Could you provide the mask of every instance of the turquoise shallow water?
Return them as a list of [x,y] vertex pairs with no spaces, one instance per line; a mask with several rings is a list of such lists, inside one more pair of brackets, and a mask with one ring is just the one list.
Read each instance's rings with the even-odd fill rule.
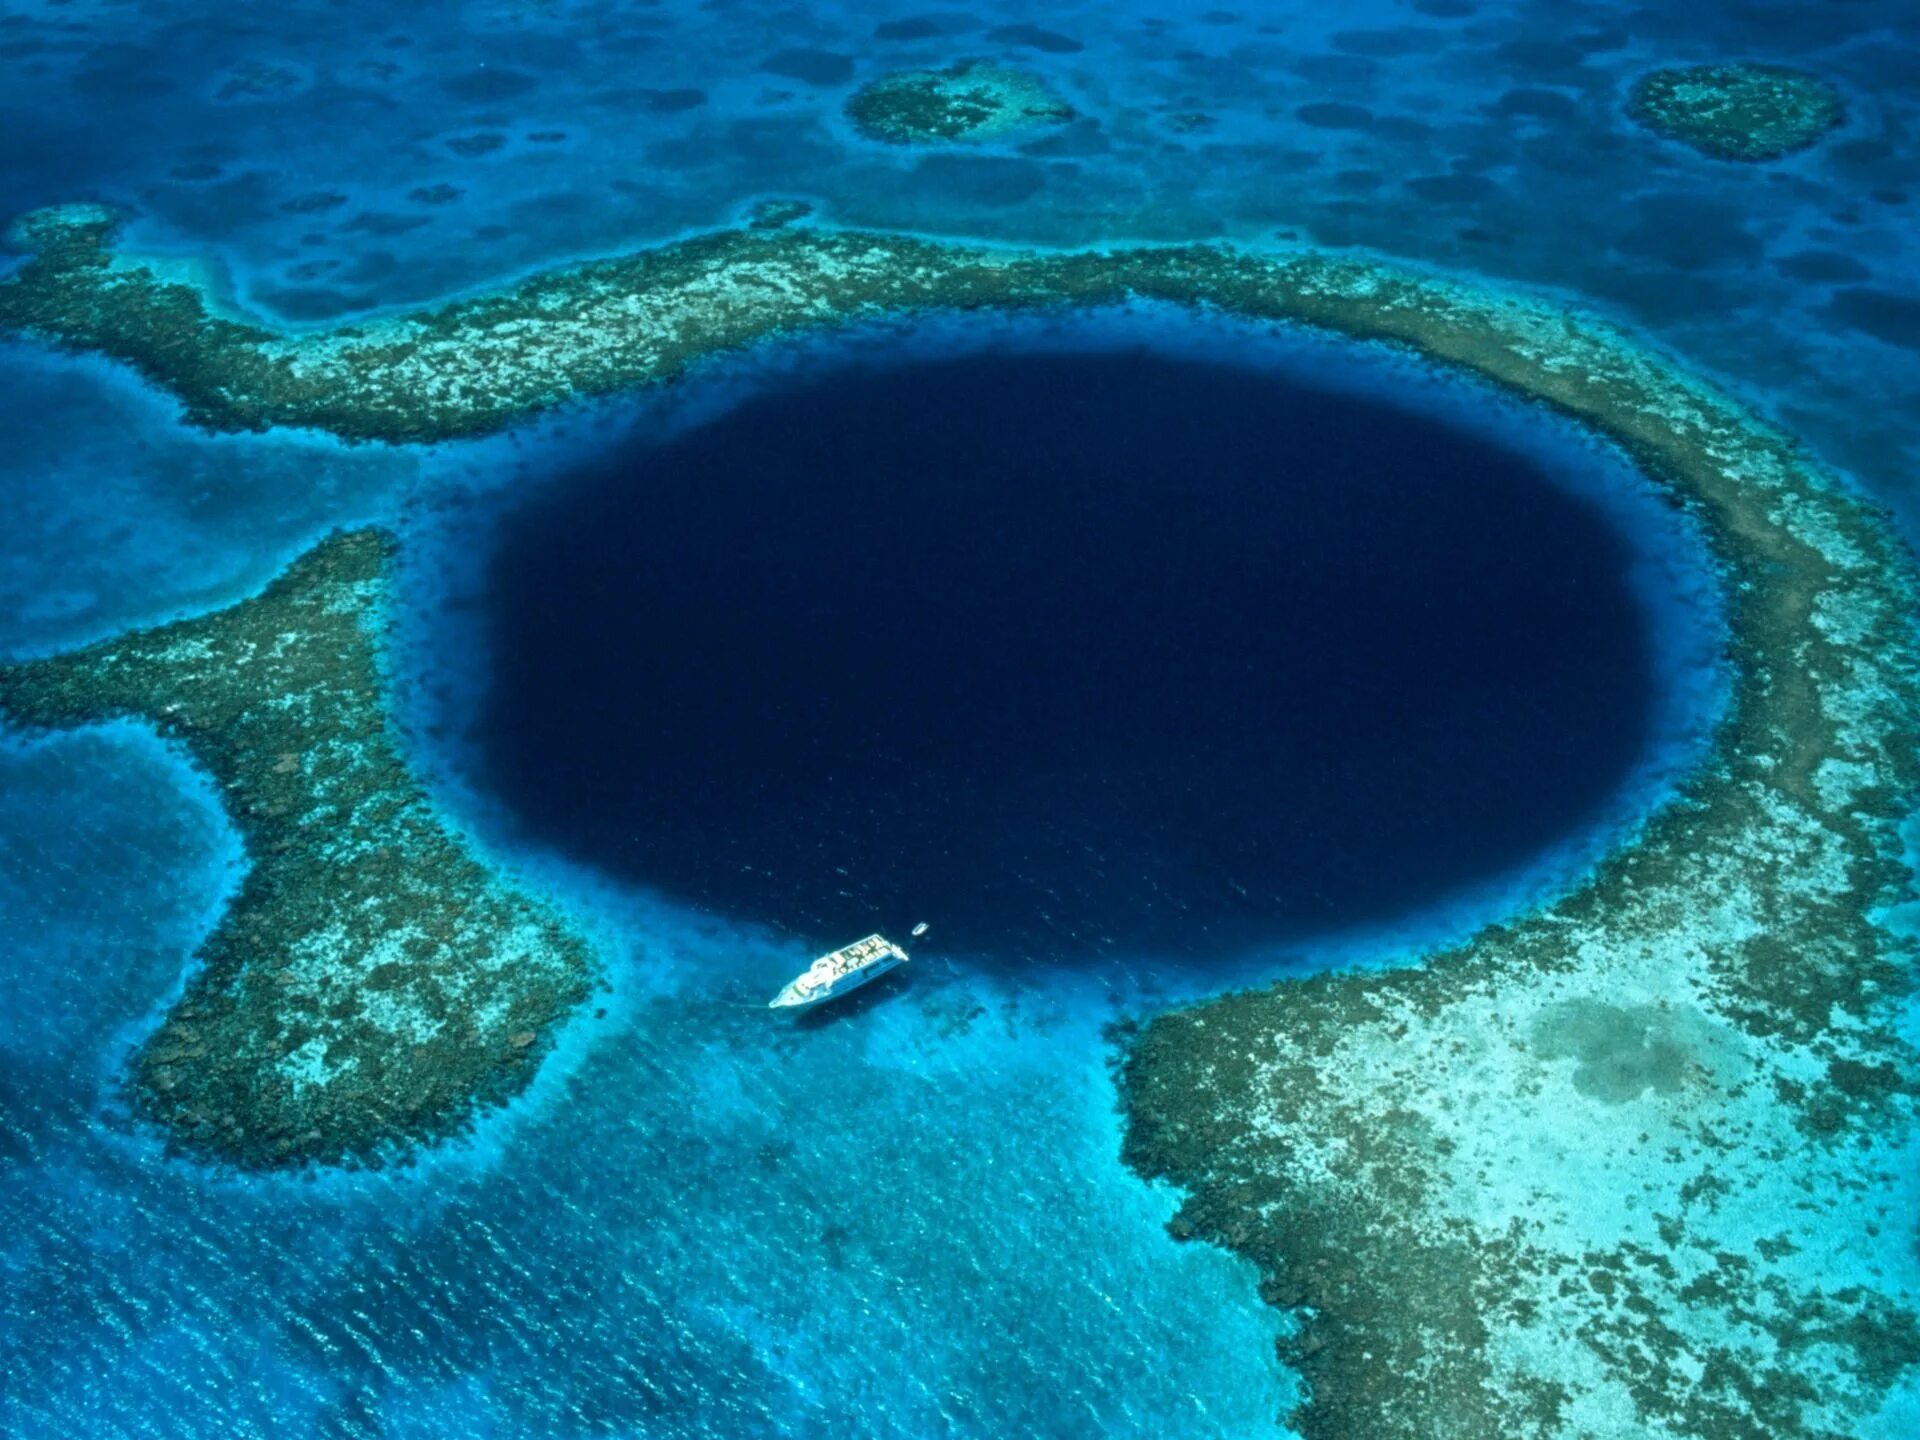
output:
[[[206,438],[179,429],[173,406],[106,367],[12,346],[1,353],[0,652],[34,654],[243,595],[331,525],[389,518],[408,540],[397,665],[408,733],[442,800],[497,860],[559,895],[604,944],[611,986],[517,1107],[404,1173],[247,1181],[171,1161],[117,1113],[120,1058],[179,986],[184,961],[237,877],[238,849],[205,784],[148,737],[121,728],[0,751],[0,1432],[26,1436],[1265,1435],[1290,1402],[1291,1380],[1270,1357],[1277,1324],[1244,1264],[1164,1235],[1175,1198],[1124,1173],[1104,1026],[1119,1015],[1319,964],[1386,961],[1463,930],[1576,874],[1685,759],[1716,688],[1696,622],[1710,598],[1683,536],[1552,425],[1407,365],[1146,314],[1040,336],[960,324],[772,350],[705,375],[667,407],[619,405],[473,446],[397,454],[297,436]],[[476,783],[462,728],[484,657],[456,643],[473,616],[474,558],[509,489],[537,484],[626,432],[720,412],[737,393],[868,354],[946,354],[985,342],[1140,344],[1313,368],[1529,445],[1614,504],[1663,627],[1661,740],[1598,829],[1420,911],[1196,976],[1139,960],[1099,972],[1013,976],[932,951],[909,988],[832,1024],[769,1032],[761,1000],[809,956],[802,940],[691,914],[528,847]],[[215,260],[241,302],[310,322],[477,286],[568,255],[623,247],[729,218],[762,193],[805,195],[833,220],[1072,244],[1128,236],[1350,242],[1572,294],[1726,377],[1906,516],[1920,433],[1904,400],[1920,381],[1919,344],[1896,299],[1915,294],[1912,9],[1881,3],[1658,14],[1605,5],[1268,7],[1202,16],[1080,6],[1044,18],[1079,50],[987,38],[1016,8],[943,18],[943,35],[883,42],[871,13],[825,9],[469,5],[428,17],[285,5],[268,20],[224,7],[45,5],[8,16],[7,208],[94,197],[137,206],[135,242]],[[862,146],[837,117],[848,82],[809,83],[761,67],[794,48],[845,56],[855,74],[993,52],[1043,70],[1089,118],[1036,148],[921,159]],[[1855,111],[1834,145],[1762,172],[1715,165],[1622,128],[1615,101],[1626,76],[1653,57],[1790,56],[1836,75]],[[1164,117],[1197,108],[1216,125],[1176,137]],[[446,142],[483,134],[502,144],[464,156]]]
[[11,521],[0,535],[0,654],[40,653],[94,640],[128,626],[222,603],[251,592],[321,534],[382,513],[406,490],[420,463],[413,455],[345,447],[324,437],[212,437],[184,432],[176,425],[177,406],[101,360],[52,356],[24,345],[0,345],[0,383],[7,396],[7,461],[0,469],[0,495]]
[[[1282,1406],[1284,1379],[1260,1359],[1272,1326],[1243,1267],[1216,1252],[1175,1246],[1160,1230],[1173,1202],[1125,1177],[1099,1033],[1106,998],[1069,987],[1015,991],[934,981],[923,1001],[800,1034],[768,1030],[762,979],[794,966],[794,951],[573,882],[614,957],[608,1013],[578,1026],[520,1109],[408,1173],[303,1181],[217,1179],[170,1161],[112,1119],[112,1063],[137,1018],[175,987],[179,958],[231,879],[235,847],[197,786],[149,741],[120,734],[66,740],[5,757],[9,821],[39,815],[35,853],[7,850],[8,905],[43,983],[15,988],[7,1089],[5,1404],[9,1433],[438,1433],[863,1434],[890,1422],[905,1434],[1099,1426],[1115,1433],[1249,1434]],[[56,794],[74,818],[64,827],[43,818]],[[74,977],[98,966],[112,981],[78,990]]]

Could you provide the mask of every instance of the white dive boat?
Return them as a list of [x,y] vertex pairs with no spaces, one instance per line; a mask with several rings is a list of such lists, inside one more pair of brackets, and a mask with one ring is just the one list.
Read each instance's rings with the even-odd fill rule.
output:
[[786,985],[769,1003],[769,1008],[803,1009],[847,993],[908,960],[910,956],[899,946],[877,933],[819,957],[805,972]]

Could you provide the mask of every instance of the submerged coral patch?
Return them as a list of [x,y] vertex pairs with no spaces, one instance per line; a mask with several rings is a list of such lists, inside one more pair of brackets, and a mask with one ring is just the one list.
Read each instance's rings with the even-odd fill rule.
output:
[[1073,120],[1075,111],[1037,76],[1021,69],[965,60],[944,69],[900,72],[885,76],[861,88],[847,103],[847,114],[858,130],[869,138],[895,144],[982,143],[1016,138]]
[[761,230],[778,229],[803,219],[812,213],[814,207],[809,202],[787,198],[769,198],[756,203],[749,213],[748,223],[751,228]]
[[1817,75],[1783,66],[1746,63],[1665,68],[1648,72],[1636,81],[1628,101],[1631,118],[1655,133],[1719,159],[1751,163],[1771,160],[1811,146],[1846,119],[1845,103],[1833,85]]

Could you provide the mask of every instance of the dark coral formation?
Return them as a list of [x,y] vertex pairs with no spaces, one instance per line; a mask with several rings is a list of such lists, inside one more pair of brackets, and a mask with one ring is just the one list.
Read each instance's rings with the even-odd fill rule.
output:
[[975,61],[963,61],[941,70],[909,71],[887,75],[861,88],[848,102],[847,115],[868,138],[901,145],[972,143],[1016,138],[1069,121],[1076,113],[1037,77],[1022,70]]
[[136,715],[184,746],[214,777],[252,863],[239,892],[204,945],[185,995],[136,1055],[129,1090],[137,1112],[164,1125],[178,1147],[255,1169],[348,1160],[367,1164],[463,1125],[476,1109],[518,1092],[592,981],[588,949],[552,912],[496,880],[440,821],[389,734],[378,651],[387,541],[376,531],[339,535],[310,552],[258,597],[214,614],[128,635],[67,655],[0,669],[0,711],[17,724],[58,729]]
[[[1910,1296],[1832,1277],[1897,1273],[1911,1241],[1896,1157],[1910,1141],[1919,1062],[1898,1031],[1916,947],[1876,923],[1882,907],[1914,894],[1896,830],[1920,791],[1913,565],[1889,527],[1748,414],[1629,341],[1548,305],[1348,256],[1188,247],[1040,254],[794,226],[723,233],[531,278],[498,293],[376,323],[293,337],[214,312],[199,289],[110,250],[111,217],[86,209],[31,216],[20,235],[37,252],[0,287],[0,325],[133,363],[208,426],[317,426],[352,439],[429,440],[482,432],[567,400],[667,378],[718,349],[888,311],[1171,301],[1393,343],[1538,400],[1614,439],[1697,521],[1724,570],[1734,683],[1709,766],[1585,884],[1555,903],[1402,972],[1326,974],[1155,1019],[1127,1050],[1128,1159],[1189,1192],[1175,1227],[1257,1260],[1274,1304],[1304,1308],[1288,1352],[1312,1383],[1296,1425],[1315,1440],[1641,1433],[1703,1437],[1852,1434],[1920,1353]],[[231,794],[260,858],[285,837],[307,927],[390,913],[407,865],[373,858],[409,815],[438,836],[383,742],[363,606],[341,594],[320,677],[363,649],[344,751],[326,723],[229,753],[245,725],[294,727],[332,683],[270,672],[320,614],[238,610],[11,673],[4,695],[17,711],[51,724],[137,709],[194,745]],[[247,1127],[255,1093],[303,1104],[286,1059],[338,1005],[346,1031],[370,1040],[384,956],[353,994],[292,986],[283,1000],[246,987],[285,965],[229,920],[189,1003],[141,1058],[142,1085],[210,1147]],[[267,805],[306,807],[308,775],[362,774],[360,756],[384,776],[350,874]],[[515,1082],[520,1019],[468,1039],[426,1036],[480,1093]],[[488,944],[513,917],[474,901],[445,955]],[[495,894],[464,854],[445,869],[470,896]],[[550,1018],[580,982],[542,978],[537,1009]],[[445,1089],[413,1111],[422,1132],[458,1107]],[[213,666],[191,641],[248,638]],[[565,949],[562,933],[527,919],[550,953]],[[297,574],[269,602],[307,593]]]
[[1646,73],[1636,81],[1629,99],[1629,114],[1640,124],[1665,138],[1676,140],[1714,158],[1750,163],[1772,160],[1809,147],[1845,121],[1846,107],[1836,88],[1819,76],[1787,67],[1746,63],[1663,68]]
[[748,221],[750,228],[761,230],[779,229],[810,216],[814,208],[811,203],[797,199],[771,198],[756,203],[752,208]]

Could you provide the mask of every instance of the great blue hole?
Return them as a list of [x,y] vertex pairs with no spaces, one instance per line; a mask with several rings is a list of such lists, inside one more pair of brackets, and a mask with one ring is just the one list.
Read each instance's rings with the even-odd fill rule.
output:
[[1517,448],[1383,395],[1328,391],[1282,371],[1142,350],[987,353],[783,381],[689,431],[619,444],[514,511],[489,565],[484,614],[491,678],[473,728],[482,775],[534,840],[690,905],[831,944],[931,920],[944,946],[1018,958],[1233,952],[1403,915],[1516,866],[1595,822],[1644,754],[1657,701],[1648,618],[1619,528]]

